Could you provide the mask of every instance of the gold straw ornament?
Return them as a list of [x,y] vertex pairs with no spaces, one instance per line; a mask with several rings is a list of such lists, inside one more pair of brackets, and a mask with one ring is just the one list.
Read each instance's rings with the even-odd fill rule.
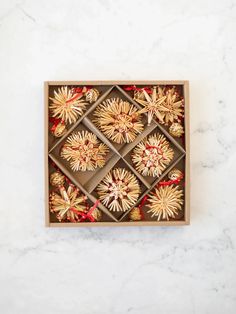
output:
[[86,107],[87,103],[83,98],[82,100],[83,94],[84,93],[73,93],[72,89],[68,88],[68,86],[65,86],[57,89],[59,90],[57,91],[54,90],[54,97],[49,97],[52,102],[49,106],[50,111],[52,112],[52,116],[61,119],[67,123],[72,124],[70,123],[75,123],[79,116],[81,116]]
[[50,184],[55,187],[63,186],[65,182],[65,177],[60,171],[57,171],[53,172],[50,176]]
[[68,220],[72,222],[78,222],[82,219],[81,218],[80,212],[86,212],[87,208],[85,203],[87,198],[85,195],[81,194],[80,193],[79,189],[72,184],[69,184],[67,190],[63,187],[59,187],[59,190],[60,194],[53,192],[50,193],[49,201],[49,205],[50,211],[57,214],[56,216],[57,218],[60,222],[66,220]]
[[149,126],[154,116],[156,116],[156,117],[160,123],[163,123],[164,119],[164,115],[162,111],[160,109],[161,104],[165,103],[166,97],[163,92],[162,88],[154,86],[152,92],[150,95],[143,89],[142,93],[136,94],[135,99],[136,101],[144,107],[141,111],[143,113],[147,112],[148,118],[148,124]]
[[149,136],[140,142],[134,149],[131,156],[133,162],[136,170],[144,176],[148,176],[159,177],[170,163],[174,156],[174,152],[170,145],[165,136],[157,133]]
[[170,134],[176,137],[181,137],[182,135],[183,133],[184,135],[184,129],[182,125],[180,123],[176,122],[174,124],[173,122],[169,128],[169,130]]
[[88,89],[85,94],[86,101],[90,103],[90,104],[94,102],[96,102],[97,98],[98,100],[99,95],[99,91],[97,89],[93,88],[89,89]]
[[161,109],[164,115],[164,121],[166,125],[167,125],[176,121],[179,122],[183,115],[184,110],[183,109],[184,104],[183,106],[184,101],[177,92],[175,87],[174,87],[167,89],[167,88],[163,91],[165,91],[166,98],[165,102],[161,105]]
[[65,159],[70,162],[70,166],[73,171],[88,171],[86,170],[92,171],[97,168],[101,168],[105,165],[106,157],[107,153],[109,152],[109,148],[103,143],[98,140],[96,135],[87,131],[82,131],[78,132],[73,132],[71,136],[68,137],[66,142],[62,148],[61,153],[61,157]]
[[168,220],[171,218],[175,218],[176,215],[178,215],[179,210],[182,210],[183,200],[182,198],[183,194],[183,190],[179,190],[179,186],[169,185],[167,186],[162,186],[155,188],[154,192],[149,193],[148,203],[149,202],[146,206],[150,208],[147,212],[152,214],[151,217],[157,217],[158,222],[159,221],[163,219],[164,220]]
[[147,113],[148,119],[148,126],[154,117],[156,117],[159,123],[164,124],[168,124],[169,122],[173,123],[175,121],[179,121],[179,117],[183,117],[183,99],[181,99],[179,95],[176,91],[175,87],[169,88],[158,86],[153,86],[152,91],[150,95],[144,90],[134,93],[134,99],[145,108],[141,109],[141,113]]
[[136,202],[140,194],[140,187],[138,181],[135,176],[124,168],[116,168],[109,172],[98,186],[97,188],[97,192],[99,196],[100,201],[111,211],[117,211],[117,212],[121,211],[125,212]]
[[103,132],[106,137],[119,144],[132,142],[136,137],[140,133],[143,131],[143,124],[141,120],[141,114],[135,106],[130,104],[130,103],[119,98],[112,98],[106,100],[100,105],[96,108],[94,115],[96,117],[93,121],[99,129]]
[[133,221],[141,221],[143,219],[142,216],[141,209],[139,207],[136,207],[132,208],[128,214],[130,220]]
[[176,168],[172,169],[168,174],[168,178],[171,180],[176,181],[174,180],[179,180],[179,181],[184,177],[183,172]]

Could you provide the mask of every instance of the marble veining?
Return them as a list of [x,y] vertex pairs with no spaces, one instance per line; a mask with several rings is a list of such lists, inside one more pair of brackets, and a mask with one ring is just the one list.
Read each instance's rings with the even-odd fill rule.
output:
[[[2,314],[106,313],[155,314],[234,314],[236,307],[236,201],[235,197],[236,153],[236,105],[235,101],[236,71],[236,0],[231,0],[161,1],[119,0],[81,0],[57,1],[1,0],[0,5],[0,35],[1,43],[0,56],[1,98],[0,131],[1,135],[0,166],[1,179],[0,208],[0,306]],[[183,227],[157,228],[122,228],[48,229],[44,227],[43,132],[43,80],[93,80],[190,79],[191,119],[191,225]]]

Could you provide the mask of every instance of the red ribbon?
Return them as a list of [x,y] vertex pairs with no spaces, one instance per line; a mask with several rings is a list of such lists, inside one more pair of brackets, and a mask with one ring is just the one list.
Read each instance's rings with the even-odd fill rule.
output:
[[73,92],[74,97],[73,97],[66,101],[66,103],[69,103],[79,98],[82,94],[83,93],[78,93],[74,94]]
[[132,86],[127,86],[123,87],[124,90],[129,91],[140,91],[144,90],[149,94],[153,93],[152,92],[152,89],[149,87],[139,88],[134,85]]
[[65,123],[64,120],[60,119],[61,118],[56,118],[50,117],[49,120],[52,124],[53,122],[53,125],[50,130],[52,131],[50,132],[54,132],[59,123],[65,124],[63,123]]
[[87,217],[86,213],[82,212],[83,211],[78,211],[76,208],[72,207],[68,210],[70,210],[78,215],[82,217],[82,219],[86,219]]
[[142,209],[142,208],[147,200],[148,199],[148,195],[145,195],[138,206],[138,207],[140,211],[141,216],[141,220],[144,220],[145,219],[143,210]]
[[92,207],[90,209],[87,214],[87,218],[92,222],[95,222],[95,220],[93,216],[92,217],[92,213],[97,207],[100,202],[101,201],[97,200],[96,201]]
[[181,177],[175,180],[163,181],[159,182],[158,185],[161,186],[168,186],[174,184],[179,184],[179,183],[183,178],[183,174]]
[[81,94],[82,94],[91,89],[93,87],[89,86],[86,86],[82,87],[73,87],[72,90],[72,95],[80,93]]
[[90,222],[96,222],[95,218],[92,215],[92,213],[97,207],[100,202],[98,199],[94,204],[89,210],[87,213],[79,211],[75,210],[77,209],[71,208],[69,209],[71,210],[79,215],[81,215],[82,219],[81,218],[80,222],[84,222],[87,218]]

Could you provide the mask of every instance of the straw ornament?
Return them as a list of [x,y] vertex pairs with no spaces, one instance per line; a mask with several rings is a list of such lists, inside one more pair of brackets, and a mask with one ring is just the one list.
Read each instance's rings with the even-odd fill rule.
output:
[[119,144],[125,143],[129,143],[133,141],[139,133],[141,133],[143,129],[143,125],[141,120],[141,116],[137,108],[133,105],[131,105],[128,101],[124,101],[119,98],[112,98],[108,99],[98,106],[94,114],[95,117],[94,122],[99,129],[104,133],[106,137]]
[[154,86],[150,95],[143,88],[142,92],[136,92],[134,95],[134,99],[140,104],[144,107],[140,113],[147,112],[148,118],[148,126],[154,117],[156,117],[158,121],[163,124],[167,124],[170,122],[179,121],[179,117],[183,117],[183,101],[179,95],[176,91],[175,86],[168,90],[166,87]]
[[100,210],[97,208],[96,208],[92,211],[91,215],[94,219],[96,221],[101,221],[102,217],[102,214],[101,210]]
[[138,221],[142,220],[142,216],[141,209],[139,207],[135,207],[132,209],[131,210],[128,215],[129,215],[129,219],[133,221]]
[[130,172],[123,168],[116,168],[108,173],[103,180],[97,187],[97,192],[99,196],[100,201],[111,211],[126,211],[136,202],[138,198],[140,193],[140,189],[139,184],[135,176]]
[[163,123],[164,119],[164,113],[160,110],[160,106],[165,102],[166,98],[162,88],[154,86],[151,94],[150,95],[143,89],[142,93],[138,95],[139,97],[136,96],[135,100],[144,107],[141,111],[142,112],[147,112],[148,118],[148,124],[149,126],[154,116],[157,118],[160,123]]
[[52,113],[52,116],[61,119],[67,123],[72,124],[70,123],[75,123],[79,116],[81,116],[86,107],[87,103],[83,98],[82,100],[83,94],[84,93],[73,93],[72,89],[71,89],[66,86],[60,88],[58,88],[58,91],[54,91],[54,97],[49,97],[52,102],[49,107]]
[[72,184],[69,184],[69,185],[66,191],[65,187],[60,187],[59,190],[60,194],[59,194],[55,192],[50,193],[49,202],[50,211],[57,214],[56,216],[59,221],[63,221],[68,220],[71,222],[77,222],[81,221],[81,213],[86,212],[87,207],[85,202],[87,198],[85,195],[81,194],[80,193],[79,189]]
[[169,179],[174,181],[178,180],[180,181],[184,176],[182,172],[183,171],[178,170],[180,169],[175,168],[173,169],[169,172],[168,177]]
[[145,95],[143,91],[143,89],[139,90],[135,90],[134,93],[134,100],[144,100],[145,101],[146,100]]
[[175,215],[177,215],[179,210],[182,210],[183,201],[182,196],[183,196],[183,192],[181,189],[180,191],[178,186],[171,185],[167,186],[162,186],[158,188],[156,188],[154,192],[149,193],[148,203],[146,206],[150,208],[147,212],[152,214],[151,217],[156,217],[159,222],[161,219],[168,220],[171,218],[175,218]]
[[170,134],[176,137],[181,137],[184,132],[183,126],[179,123],[175,122],[176,123],[172,123],[169,129]]
[[61,172],[57,171],[53,172],[50,176],[50,183],[51,185],[56,187],[63,186],[65,182],[65,177]]
[[62,137],[67,131],[66,126],[64,121],[63,120],[59,122],[54,126],[56,127],[51,128],[51,133],[56,137]]
[[176,91],[175,87],[173,87],[169,89],[163,89],[164,94],[165,92],[166,97],[165,101],[162,105],[161,103],[160,109],[162,112],[164,116],[164,122],[166,125],[175,121],[179,122],[180,120],[183,116],[183,100],[180,96]]
[[87,131],[82,131],[80,132],[73,132],[71,136],[68,137],[66,142],[62,148],[61,153],[61,157],[65,159],[70,162],[70,166],[73,171],[85,171],[89,170],[92,171],[98,168],[102,168],[105,164],[106,158],[109,148],[98,140],[96,135]]
[[93,88],[89,89],[88,89],[85,94],[86,100],[88,102],[91,104],[91,103],[96,102],[97,98],[98,100],[99,95],[99,91],[97,89]]
[[140,142],[134,149],[131,156],[133,162],[137,171],[143,175],[148,176],[159,177],[166,168],[170,163],[174,156],[174,152],[170,145],[165,136],[157,133],[151,135]]

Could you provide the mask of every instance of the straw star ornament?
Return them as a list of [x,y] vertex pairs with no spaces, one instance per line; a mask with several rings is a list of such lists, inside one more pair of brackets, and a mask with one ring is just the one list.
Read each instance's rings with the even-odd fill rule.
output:
[[52,116],[61,119],[67,123],[72,124],[70,123],[75,123],[79,116],[81,116],[86,107],[87,103],[83,98],[82,100],[83,94],[84,93],[73,93],[71,89],[66,86],[60,88],[58,88],[58,91],[54,91],[54,97],[49,97],[52,102],[49,107],[52,113]]
[[138,198],[140,193],[140,189],[139,184],[135,176],[124,168],[116,168],[108,173],[103,180],[97,187],[97,192],[102,203],[107,206],[110,211],[126,211],[136,202]]
[[94,114],[95,118],[93,122],[94,122],[99,129],[104,133],[106,137],[119,144],[132,142],[138,134],[142,132],[143,128],[140,111],[133,105],[131,105],[128,101],[124,101],[119,98],[112,98],[106,100],[99,106],[97,108]]
[[60,194],[59,194],[55,192],[51,192],[49,200],[50,211],[57,214],[57,218],[60,222],[64,220],[68,220],[71,222],[77,222],[81,220],[81,212],[86,212],[86,204],[85,202],[87,198],[85,195],[81,194],[80,193],[79,189],[72,184],[69,184],[67,190],[62,186],[59,188]]
[[80,132],[73,132],[71,136],[68,137],[66,142],[62,148],[61,153],[61,157],[65,159],[70,162],[70,166],[73,171],[84,171],[88,170],[92,171],[98,168],[102,168],[105,164],[107,153],[109,152],[109,148],[103,143],[98,140],[96,135],[87,131],[82,131]]
[[156,117],[159,123],[168,125],[170,121],[172,123],[175,121],[179,122],[183,115],[183,100],[177,92],[175,87],[170,88],[158,86],[154,86],[150,95],[143,88],[142,92],[136,93],[134,95],[134,99],[140,104],[144,107],[140,112],[146,112],[148,117],[148,122],[149,126],[154,117]]
[[[148,118],[148,124],[149,126],[154,116],[156,116],[156,117],[160,123],[163,123],[164,115],[164,114],[161,110],[161,105],[165,102],[166,98],[162,88],[154,86],[152,92],[153,93],[149,95],[143,88],[143,93],[140,95],[144,95],[140,98],[136,96],[135,100],[144,107],[140,112],[147,112]],[[146,97],[145,98],[145,99],[142,98]]]
[[174,86],[173,88],[165,90],[165,93],[166,97],[165,101],[162,105],[161,103],[160,109],[162,112],[164,116],[164,122],[167,126],[167,124],[175,122],[175,121],[180,122],[180,120],[183,116],[183,99],[181,99]]
[[155,191],[150,193],[149,196],[148,200],[149,204],[145,205],[150,208],[147,212],[152,214],[151,217],[156,217],[159,222],[161,219],[168,220],[171,218],[176,218],[174,217],[178,214],[179,210],[182,210],[183,201],[182,196],[183,196],[183,192],[181,189],[180,191],[178,186],[171,185],[167,186],[162,186],[158,188],[155,189]]
[[157,133],[151,135],[140,142],[134,149],[131,157],[137,171],[141,173],[142,175],[147,176],[159,177],[166,168],[170,163],[174,156],[174,152],[170,145],[165,136]]

